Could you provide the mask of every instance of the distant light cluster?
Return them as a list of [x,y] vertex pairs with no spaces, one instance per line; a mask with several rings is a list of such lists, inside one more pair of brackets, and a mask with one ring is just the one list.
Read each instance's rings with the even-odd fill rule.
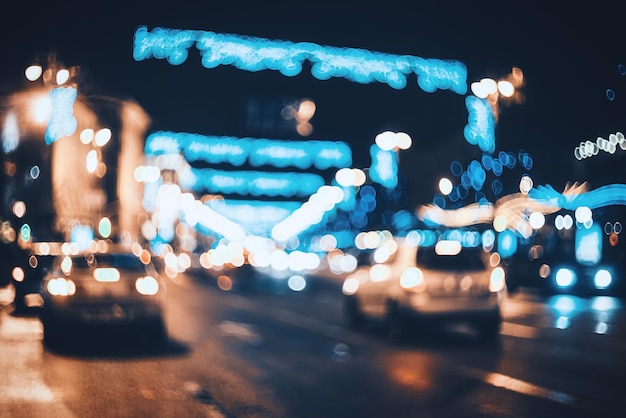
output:
[[302,71],[303,64],[307,61],[312,64],[311,73],[316,78],[322,80],[339,77],[362,84],[377,82],[385,83],[395,89],[403,89],[407,83],[407,75],[416,73],[418,86],[427,92],[433,92],[439,89],[452,91],[458,94],[465,94],[467,90],[467,71],[465,65],[459,61],[422,58],[408,55],[396,55],[370,51],[365,49],[329,47],[307,42],[296,43],[230,34],[220,34],[208,31],[186,30],[158,28],[149,31],[144,25],[135,31],[133,57],[137,61],[153,58],[166,60],[173,65],[179,65],[186,61],[189,48],[195,45],[202,57],[202,65],[207,68],[214,68],[220,65],[232,65],[240,69],[249,71],[276,70],[287,76],[295,76]]
[[621,150],[626,150],[626,138],[622,132],[617,132],[609,135],[608,140],[599,136],[595,143],[589,140],[581,143],[574,150],[574,155],[577,160],[580,160],[594,156],[599,154],[599,151],[603,151],[610,154],[614,154],[616,152],[618,145]]
[[[463,200],[467,198],[472,189],[475,193],[475,201],[478,203],[487,203],[488,201],[483,190],[486,182],[488,173],[491,172],[496,178],[492,180],[490,186],[492,191],[495,196],[499,196],[503,191],[503,185],[499,178],[503,173],[505,169],[513,169],[518,166],[526,170],[531,170],[534,164],[534,160],[530,154],[524,150],[519,150],[516,155],[512,152],[500,151],[497,155],[483,154],[481,160],[472,160],[465,169],[459,161],[453,161],[450,165],[450,170],[453,175],[459,179],[459,184],[454,185],[449,179],[441,179],[449,181],[449,189],[445,194],[451,202],[455,203]],[[443,195],[437,194],[433,200],[433,203],[440,208],[446,208],[446,202]]]
[[159,131],[149,135],[146,141],[145,150],[146,155],[151,156],[166,154],[183,154],[188,161],[205,161],[212,164],[226,163],[236,166],[241,166],[247,161],[250,165],[255,166],[269,165],[282,168],[292,166],[302,170],[314,167],[320,170],[324,170],[332,167],[341,168],[349,167],[352,163],[352,156],[350,147],[344,142],[323,141],[319,140],[296,141],[244,138],[224,136],[206,136],[194,134]]

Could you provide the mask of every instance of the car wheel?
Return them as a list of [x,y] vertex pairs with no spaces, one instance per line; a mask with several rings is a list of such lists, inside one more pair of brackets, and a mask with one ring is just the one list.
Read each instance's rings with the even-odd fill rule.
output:
[[348,326],[353,329],[359,329],[363,324],[364,320],[364,316],[360,310],[357,298],[354,296],[346,296],[344,299],[344,315]]

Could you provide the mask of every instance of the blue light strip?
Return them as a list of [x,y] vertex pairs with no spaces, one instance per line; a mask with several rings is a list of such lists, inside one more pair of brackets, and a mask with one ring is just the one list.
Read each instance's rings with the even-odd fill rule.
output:
[[301,206],[300,202],[287,201],[281,202],[266,202],[243,200],[239,201],[231,200],[214,199],[206,202],[205,205],[231,221],[236,223],[246,230],[246,232],[259,236],[267,236],[272,227],[281,221],[285,219]]
[[365,49],[328,47],[306,42],[296,43],[230,34],[220,34],[208,31],[187,30],[156,28],[149,32],[146,26],[141,26],[135,31],[133,57],[137,61],[153,58],[158,59],[166,59],[171,65],[179,65],[187,60],[189,47],[195,46],[199,50],[202,57],[202,65],[206,68],[214,68],[220,65],[232,65],[240,69],[249,71],[276,70],[287,76],[295,76],[302,71],[303,64],[307,61],[312,64],[311,73],[316,78],[322,80],[339,77],[362,84],[374,82],[385,83],[396,89],[403,89],[407,83],[407,75],[416,74],[418,87],[427,92],[433,92],[439,89],[452,91],[458,94],[465,94],[467,90],[467,70],[462,62],[451,60],[428,59],[407,55],[396,55],[370,51]]
[[397,179],[398,164],[396,152],[392,150],[383,150],[374,143],[370,148],[370,153],[372,161],[369,173],[370,178],[375,182],[380,184],[387,188],[392,188],[397,185],[398,177]]
[[258,196],[268,196],[299,197],[308,196],[314,193],[325,184],[324,179],[319,175],[308,173],[281,173],[263,172],[251,170],[247,171],[230,171],[211,169],[192,169],[179,174],[179,183],[182,188],[189,189],[200,192],[249,195]]
[[537,187],[530,190],[529,197],[547,206],[556,207],[575,211],[578,207],[585,206],[591,209],[612,205],[626,205],[626,184],[609,184],[589,192],[577,194],[562,194],[558,192],[550,185]]
[[292,166],[301,169],[308,169],[314,166],[321,171],[332,167],[343,168],[351,166],[352,162],[351,150],[347,143],[315,140],[295,141],[243,138],[220,136],[205,136],[187,133],[180,133],[159,131],[149,135],[146,141],[145,152],[146,156],[156,156],[166,154],[183,154],[188,161],[205,161],[211,164],[227,163],[236,166],[240,166],[246,162],[255,167],[266,165],[281,168]]
[[77,90],[72,87],[58,87],[51,90],[52,112],[45,134],[45,142],[49,145],[62,137],[71,135],[77,130],[77,121],[73,114],[73,108],[77,95]]
[[495,120],[491,106],[487,100],[478,98],[474,96],[469,96],[465,99],[468,112],[468,123],[464,130],[464,135],[467,142],[473,145],[477,145],[483,152],[493,153],[495,149]]

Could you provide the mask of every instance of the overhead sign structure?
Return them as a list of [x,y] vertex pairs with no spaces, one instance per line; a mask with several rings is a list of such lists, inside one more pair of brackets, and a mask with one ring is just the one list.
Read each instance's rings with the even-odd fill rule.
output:
[[[209,69],[222,65],[231,65],[239,69],[249,71],[273,70],[290,77],[300,74],[305,63],[310,64],[311,74],[319,80],[341,78],[363,84],[379,82],[396,89],[406,88],[409,76],[416,76],[418,86],[428,94],[443,89],[463,96],[467,91],[467,71],[464,63],[454,60],[428,59],[415,56],[390,54],[355,48],[330,47],[308,42],[293,42],[230,34],[222,34],[209,31],[155,28],[150,31],[143,25],[135,31],[133,53],[134,60],[164,59],[174,66],[185,63],[193,46],[200,52],[202,66]],[[320,170],[349,167],[352,161],[349,147],[344,142],[310,141],[305,142],[226,137],[210,137],[184,133],[158,132],[149,137],[145,149],[147,155],[181,155],[188,161],[202,160],[212,164],[226,163],[237,167],[245,164],[256,167],[269,165],[291,167],[301,170],[313,168]],[[336,186],[320,185],[321,176],[299,173],[297,178],[242,170],[231,173],[210,169],[189,169],[179,178],[187,189],[213,191],[225,189],[244,190],[247,195],[279,195],[286,197],[306,194],[316,201],[321,200],[335,202],[328,207],[317,207],[310,203],[282,218],[272,229],[272,236],[281,240],[305,230],[307,225],[319,222],[323,214],[346,198]],[[487,100],[471,96],[464,101],[469,115],[464,132],[466,141],[491,154],[495,149],[495,119]],[[397,181],[395,156],[373,151],[373,179],[387,187],[394,187]],[[287,184],[301,184],[299,188],[284,187]],[[237,230],[233,235],[239,235],[242,230]],[[234,213],[222,212],[224,216]]]

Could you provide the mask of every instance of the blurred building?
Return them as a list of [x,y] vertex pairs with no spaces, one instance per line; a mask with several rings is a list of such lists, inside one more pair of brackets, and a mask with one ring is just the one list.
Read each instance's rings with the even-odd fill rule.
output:
[[[0,105],[1,150],[0,159],[2,166],[1,177],[0,216],[6,231],[15,231],[14,238],[11,233],[3,234],[3,242],[9,244],[14,240],[23,247],[31,241],[69,240],[76,228],[91,230],[96,238],[103,218],[110,220],[111,226],[106,232],[106,237],[116,239],[126,234],[136,240],[140,239],[140,224],[143,220],[141,201],[143,185],[135,181],[132,172],[143,163],[143,143],[150,119],[142,108],[134,102],[110,97],[89,97],[79,92],[71,77],[64,84],[56,81],[44,72],[42,79],[6,97]],[[58,73],[64,69],[56,66],[50,68]]]

